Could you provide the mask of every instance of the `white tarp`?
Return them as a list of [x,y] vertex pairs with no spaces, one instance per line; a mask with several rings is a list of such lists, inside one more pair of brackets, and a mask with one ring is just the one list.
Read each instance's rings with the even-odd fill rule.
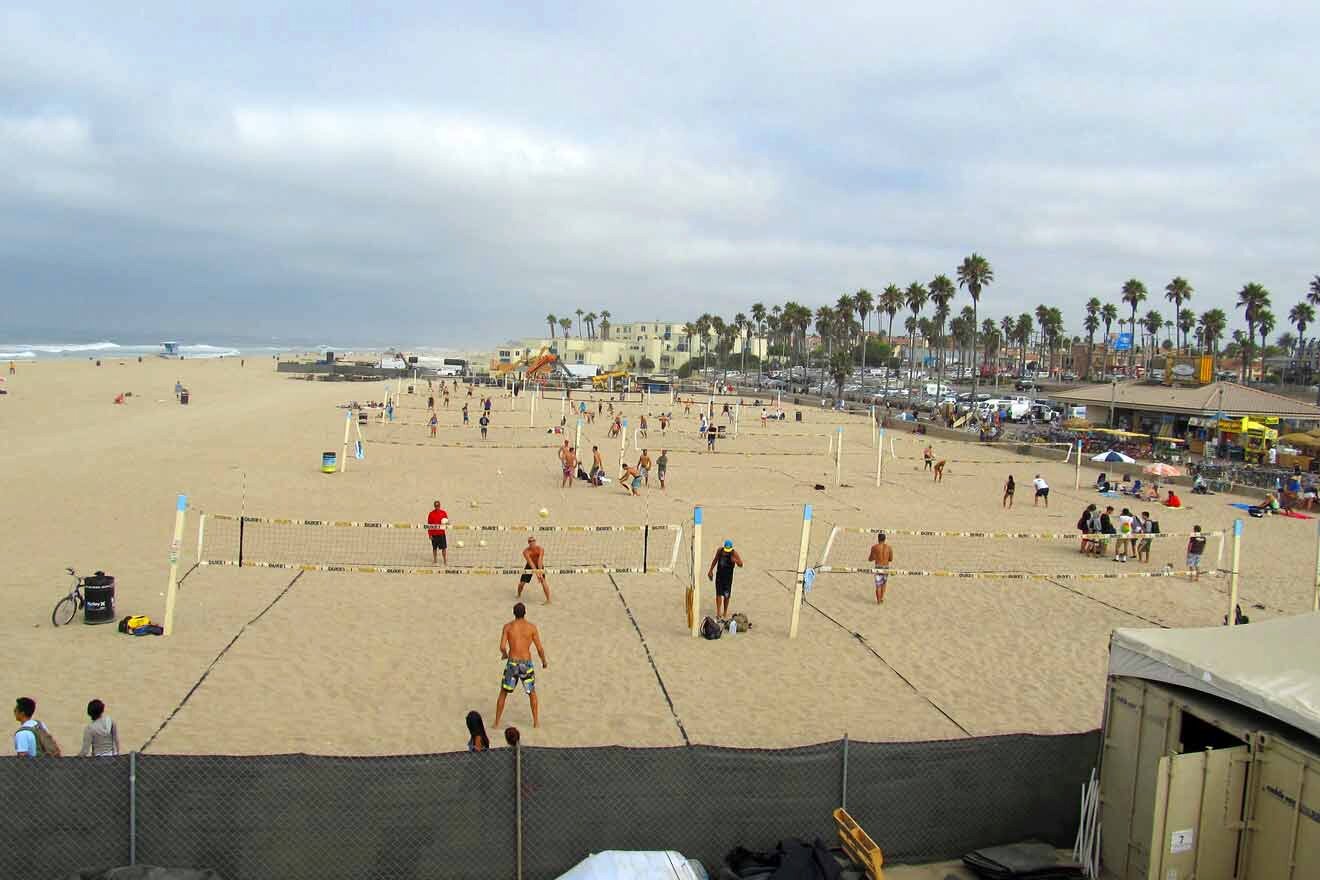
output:
[[1309,613],[1230,627],[1225,626],[1185,629],[1118,629],[1111,638],[1109,674],[1135,677],[1190,688],[1245,706],[1320,738],[1320,613]]
[[599,366],[592,364],[571,364],[559,362],[559,366],[573,378],[582,379],[591,378],[598,374],[600,370]]
[[560,876],[559,880],[707,880],[708,875],[700,866],[690,862],[677,852],[669,851],[606,851],[595,854]]

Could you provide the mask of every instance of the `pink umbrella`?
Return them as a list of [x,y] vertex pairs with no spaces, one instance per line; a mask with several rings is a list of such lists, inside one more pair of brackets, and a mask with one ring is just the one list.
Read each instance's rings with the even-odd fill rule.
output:
[[1173,477],[1180,476],[1184,473],[1180,468],[1164,463],[1154,463],[1144,467],[1142,472],[1152,475],[1166,477]]

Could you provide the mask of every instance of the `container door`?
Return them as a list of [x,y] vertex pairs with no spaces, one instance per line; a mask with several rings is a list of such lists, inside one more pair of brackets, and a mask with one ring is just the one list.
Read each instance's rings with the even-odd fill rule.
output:
[[1250,760],[1248,746],[1242,746],[1163,757],[1159,762],[1155,802],[1155,820],[1151,841],[1152,858],[1148,877],[1152,880],[1233,880],[1242,825],[1242,811],[1246,772]]
[[1320,876],[1320,762],[1271,737],[1262,736],[1258,754],[1256,780],[1253,786],[1251,826],[1243,880],[1309,880]]
[[1145,880],[1151,861],[1149,846],[1154,819],[1156,774],[1159,758],[1170,749],[1172,704],[1167,692],[1130,679],[1111,678],[1101,782],[1102,802],[1102,860],[1108,873],[1125,880]]

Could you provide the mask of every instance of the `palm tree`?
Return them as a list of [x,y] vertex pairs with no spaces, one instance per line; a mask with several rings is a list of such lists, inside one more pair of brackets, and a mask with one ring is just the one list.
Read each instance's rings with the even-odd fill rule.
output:
[[1268,309],[1270,302],[1269,292],[1261,285],[1253,282],[1246,285],[1239,291],[1236,306],[1244,309],[1244,314],[1248,327],[1245,335],[1242,380],[1245,384],[1250,375],[1250,365],[1253,355],[1254,339],[1258,322],[1257,317],[1262,309]]
[[[761,302],[757,302],[752,305],[750,312],[758,337],[765,337],[765,332],[767,312],[765,307]],[[758,388],[760,387],[761,381],[763,362],[763,358],[758,356],[757,366],[758,372]],[[768,354],[768,348],[765,353]]]
[[1204,347],[1213,355],[1217,352],[1217,342],[1222,338],[1227,326],[1227,316],[1222,309],[1215,308],[1206,311],[1200,316],[1199,324]]
[[995,280],[991,264],[982,256],[974,252],[959,265],[957,272],[959,287],[966,287],[973,301],[973,315],[972,328],[973,332],[972,399],[975,403],[977,390],[978,376],[975,360],[976,351],[977,311],[982,290]]
[[1163,316],[1157,309],[1151,309],[1141,320],[1141,327],[1151,338],[1151,344],[1148,350],[1147,363],[1148,373],[1153,367],[1153,359],[1158,350],[1158,333],[1164,324]]
[[1177,329],[1181,333],[1183,344],[1185,348],[1191,348],[1188,344],[1188,335],[1195,329],[1197,321],[1197,317],[1194,311],[1190,309],[1183,309],[1179,311],[1177,318]]
[[566,317],[559,320],[560,328],[561,326],[563,332],[562,334],[564,339],[568,339],[573,325],[572,319]]
[[[1121,301],[1131,307],[1131,316],[1129,322],[1132,328],[1132,332],[1135,337],[1136,329],[1136,311],[1141,302],[1147,300],[1147,292],[1143,282],[1133,278],[1125,282],[1122,288]],[[1136,348],[1135,339],[1130,347],[1128,378],[1132,378],[1134,374]]]
[[747,332],[750,325],[746,314],[739,312],[734,317],[731,327],[735,332],[735,336],[742,339],[743,343],[740,346],[740,372],[745,382],[745,370],[746,338]]
[[1033,324],[1031,315],[1025,312],[1020,314],[1014,322],[1013,333],[1013,339],[1019,347],[1019,374],[1024,373],[1026,368],[1027,347],[1031,338]]
[[1102,306],[1100,313],[1101,318],[1104,328],[1104,336],[1106,352],[1106,356],[1105,369],[1102,369],[1101,379],[1108,373],[1108,366],[1109,354],[1112,350],[1111,337],[1111,329],[1113,324],[1118,321],[1118,307],[1111,303],[1108,303]]
[[917,316],[924,307],[928,299],[929,294],[925,286],[915,281],[909,285],[904,294],[905,303],[912,312],[912,319],[909,331],[910,353],[909,378],[909,399],[911,399],[915,369],[915,334],[917,326]]
[[929,288],[930,298],[934,308],[933,313],[934,330],[940,346],[939,352],[937,388],[943,385],[945,366],[944,326],[951,313],[951,301],[956,296],[957,290],[952,281],[943,273],[931,280]]
[[595,312],[587,312],[583,318],[584,322],[586,323],[588,336],[589,339],[594,339],[596,335],[595,332],[595,321],[597,320],[597,316]]
[[[1305,347],[1305,333],[1307,326],[1315,322],[1315,311],[1313,306],[1305,300],[1291,307],[1288,316],[1289,323],[1296,327],[1298,331],[1297,343],[1295,347],[1294,360],[1301,361]],[[1309,374],[1309,362],[1308,364],[1308,376]]]
[[[883,290],[879,300],[878,311],[885,313],[888,317],[888,323],[887,338],[891,347],[891,359],[893,350],[892,333],[894,319],[904,303],[904,294],[895,284],[890,284]],[[889,370],[887,365],[885,377],[885,393],[887,398],[889,387]]]
[[600,314],[601,324],[601,333],[603,339],[608,340],[609,336],[610,321],[611,313],[607,310],[601,310]]
[[865,396],[866,378],[866,321],[874,306],[873,297],[867,289],[861,287],[853,297],[853,305],[858,314],[861,325],[861,380],[863,397]]
[[1034,315],[1039,331],[1037,338],[1037,367],[1039,370],[1039,363],[1045,344],[1045,332],[1047,327],[1049,315],[1049,311],[1048,307],[1042,304],[1038,304],[1034,310]]
[[709,339],[709,335],[712,325],[713,316],[708,313],[704,313],[697,319],[696,323],[702,345],[703,365],[703,381],[709,368],[708,359]]
[[987,318],[982,323],[980,330],[980,338],[984,352],[982,363],[993,363],[1001,341],[999,335],[998,327],[992,318]]
[[1258,330],[1261,340],[1261,381],[1264,382],[1266,377],[1266,365],[1265,360],[1268,353],[1268,337],[1275,327],[1276,321],[1275,317],[1269,308],[1262,308],[1257,310],[1256,318],[1258,326]]
[[853,364],[851,354],[845,348],[841,348],[830,357],[827,366],[827,371],[836,391],[836,399],[842,399],[844,386],[851,372]]
[[[1172,279],[1165,287],[1166,299],[1175,303],[1175,316],[1181,315],[1182,304],[1191,298],[1194,290],[1187,280],[1179,276]],[[1179,347],[1179,343],[1175,342],[1175,348]],[[1184,337],[1182,344],[1185,345],[1186,341]]]
[[[699,330],[694,322],[689,321],[684,324],[682,330],[687,339],[687,345],[688,363],[695,362],[692,340],[698,334]],[[688,376],[692,370],[689,369]]]
[[1086,375],[1089,381],[1093,373],[1094,351],[1094,335],[1101,325],[1100,314],[1101,304],[1098,298],[1093,297],[1086,303],[1086,312],[1082,327],[1087,331],[1088,351],[1087,368]]
[[558,320],[554,314],[548,314],[545,319],[547,322],[551,331],[551,336],[552,340],[555,339],[555,333],[558,321]]

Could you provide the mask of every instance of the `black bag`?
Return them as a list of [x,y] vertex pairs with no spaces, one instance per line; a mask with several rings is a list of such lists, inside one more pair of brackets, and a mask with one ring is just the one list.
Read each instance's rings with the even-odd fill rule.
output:
[[[1240,604],[1236,605],[1234,614],[1235,618],[1235,625],[1239,625],[1248,624],[1250,620],[1249,616],[1243,613]],[[1223,616],[1224,625],[1228,625],[1228,615]]]
[[701,626],[701,635],[706,639],[712,640],[719,639],[723,633],[723,628],[712,617],[705,617]]

